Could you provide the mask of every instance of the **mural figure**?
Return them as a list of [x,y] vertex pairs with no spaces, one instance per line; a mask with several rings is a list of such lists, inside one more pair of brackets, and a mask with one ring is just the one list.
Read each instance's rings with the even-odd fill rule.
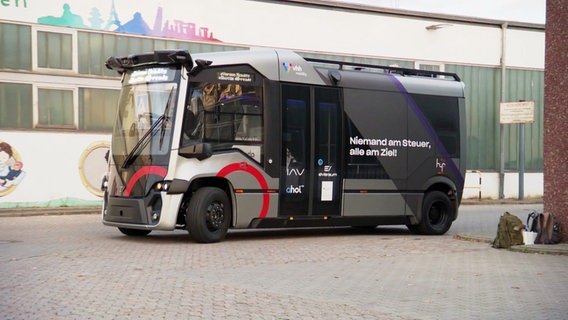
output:
[[102,20],[101,15],[98,9],[99,8],[92,8],[91,11],[89,21],[93,29],[102,29],[102,25],[104,21]]
[[65,3],[63,7],[63,13],[61,17],[46,16],[38,18],[38,23],[54,25],[63,26],[83,28],[87,28],[87,26],[83,24],[83,19],[78,15],[74,14],[71,12],[69,4]]
[[8,143],[0,141],[0,196],[4,196],[13,190],[15,186],[21,183],[25,176],[25,172],[21,170],[23,169],[23,164],[19,158],[15,153],[12,148]]
[[113,25],[117,26],[119,29],[121,26],[121,24],[116,11],[115,6],[114,0],[112,2],[112,3],[110,12],[108,20],[106,25],[104,29],[106,30],[110,30],[110,27]]
[[133,15],[133,19],[121,26],[116,30],[114,31],[122,32],[138,34],[147,35],[151,34],[151,30],[150,28],[144,20],[139,12],[137,12]]

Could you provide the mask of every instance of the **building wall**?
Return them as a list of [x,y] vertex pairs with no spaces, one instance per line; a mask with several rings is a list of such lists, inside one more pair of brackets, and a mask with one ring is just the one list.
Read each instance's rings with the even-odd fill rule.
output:
[[[48,4],[21,0],[3,4],[0,16],[0,143],[5,142],[18,152],[10,161],[23,163],[19,178],[12,181],[12,187],[0,187],[0,207],[73,204],[83,205],[101,201],[95,186],[101,151],[109,140],[113,109],[120,85],[118,76],[103,66],[108,56],[170,48],[185,48],[193,52],[245,49],[249,47],[279,47],[293,49],[305,56],[374,64],[386,64],[454,72],[460,76],[466,85],[468,133],[468,169],[485,171],[483,197],[497,197],[492,173],[499,169],[499,141],[498,106],[501,99],[501,61],[506,61],[504,101],[535,100],[537,117],[535,123],[527,125],[525,145],[526,168],[535,178],[530,180],[531,189],[526,196],[542,196],[542,166],[544,29],[539,25],[507,24],[497,21],[470,21],[446,16],[418,15],[367,8],[354,9],[316,5],[316,1],[189,1],[167,5],[160,1],[108,0],[92,3],[76,0],[52,1]],[[517,126],[505,126],[506,190],[515,189],[515,181],[507,177],[517,174]],[[516,193],[507,191],[505,197],[514,197]],[[502,59],[503,40],[505,44],[505,55]]]
[[568,139],[568,92],[566,88],[566,75],[568,71],[568,61],[566,53],[568,49],[568,4],[563,0],[548,0],[547,5],[547,31],[546,74],[545,80],[546,86],[545,94],[546,106],[544,123],[546,124],[544,133],[545,149],[545,159],[544,170],[545,174],[544,187],[546,192],[544,196],[544,210],[553,213],[560,223],[561,238],[563,242],[568,242],[568,189],[565,184],[568,179],[568,147],[566,143]]

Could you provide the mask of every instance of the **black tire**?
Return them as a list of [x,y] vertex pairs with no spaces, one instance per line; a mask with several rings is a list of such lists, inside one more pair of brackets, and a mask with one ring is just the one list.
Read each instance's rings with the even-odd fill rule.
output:
[[227,233],[231,218],[231,208],[229,200],[225,192],[219,188],[213,187],[205,187],[198,190],[191,198],[186,214],[186,224],[191,237],[197,242],[204,243],[210,243],[222,241],[225,237]]
[[151,230],[134,229],[124,228],[120,228],[121,227],[118,228],[120,232],[128,236],[131,236],[140,237],[148,235],[151,231]]
[[416,229],[422,234],[429,235],[444,235],[449,229],[453,221],[455,210],[450,199],[445,193],[438,191],[431,191],[425,195],[422,207],[422,218],[420,223]]

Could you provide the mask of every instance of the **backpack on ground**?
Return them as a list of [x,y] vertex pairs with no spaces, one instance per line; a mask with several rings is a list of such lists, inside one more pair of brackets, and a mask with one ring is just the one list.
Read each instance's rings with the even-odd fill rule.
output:
[[523,231],[523,222],[517,216],[513,215],[506,211],[500,218],[498,226],[497,236],[492,243],[493,248],[509,248],[516,245],[523,245],[522,229]]
[[548,212],[539,213],[539,212],[534,211],[528,215],[526,227],[529,231],[538,233],[535,240],[535,244],[557,244],[560,240],[560,225],[555,219],[553,214]]

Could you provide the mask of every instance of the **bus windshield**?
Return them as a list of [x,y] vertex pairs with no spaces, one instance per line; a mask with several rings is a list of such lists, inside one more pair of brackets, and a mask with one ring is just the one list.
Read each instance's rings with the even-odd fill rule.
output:
[[125,169],[133,164],[148,165],[160,160],[153,156],[165,156],[165,161],[160,161],[162,165],[167,164],[167,156],[171,148],[171,140],[174,114],[178,88],[178,84],[175,80],[179,71],[174,68],[155,67],[141,70],[130,71],[126,74],[118,108],[118,114],[113,133],[113,154],[116,165]]

